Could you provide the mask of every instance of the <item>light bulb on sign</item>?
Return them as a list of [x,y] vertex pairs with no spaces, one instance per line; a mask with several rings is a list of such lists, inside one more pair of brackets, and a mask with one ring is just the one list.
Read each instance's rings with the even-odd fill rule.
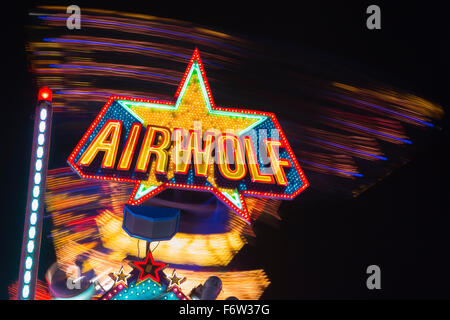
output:
[[47,101],[51,102],[52,100],[52,91],[47,87],[41,87],[38,94],[38,101]]

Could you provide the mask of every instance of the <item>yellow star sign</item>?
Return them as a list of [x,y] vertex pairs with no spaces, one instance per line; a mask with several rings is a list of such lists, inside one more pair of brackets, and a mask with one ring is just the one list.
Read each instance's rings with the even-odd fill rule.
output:
[[[250,110],[223,108],[215,106],[199,54],[196,48],[175,95],[175,101],[163,101],[117,96],[112,96],[68,159],[69,163],[82,177],[136,183],[127,204],[137,205],[167,188],[173,188],[211,192],[250,223],[250,218],[243,195],[269,197],[283,199],[292,199],[308,186],[307,182],[274,114]],[[265,153],[267,161],[261,160]],[[263,135],[261,131],[270,132]]]

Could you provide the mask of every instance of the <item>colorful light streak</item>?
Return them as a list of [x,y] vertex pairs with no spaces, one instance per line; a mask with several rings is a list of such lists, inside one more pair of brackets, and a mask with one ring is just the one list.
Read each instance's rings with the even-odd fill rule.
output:
[[[193,34],[184,33],[157,28],[131,24],[109,21],[90,19],[80,19],[81,22],[89,22],[99,24],[118,26],[133,28],[153,31],[180,36],[180,37],[185,38],[189,38],[208,42],[222,46],[226,46],[231,48],[238,49],[238,48],[222,43],[224,42],[215,41],[202,37],[191,35]],[[39,19],[48,20],[56,20],[65,21],[68,19],[65,17],[54,17],[38,16]],[[184,58],[189,58],[189,56],[178,55]],[[168,53],[166,52],[160,52],[163,53]],[[208,63],[210,62],[205,62]]]
[[352,148],[351,148],[341,145],[331,142],[320,139],[315,138],[311,137],[307,137],[312,140],[330,145],[335,147],[353,152],[358,153],[371,157],[376,158],[382,160],[387,160],[387,158],[385,157],[372,154],[365,152]]
[[385,137],[409,144],[412,144],[412,141],[400,138],[390,135],[384,133],[379,131],[364,127],[360,125],[358,125],[344,121],[332,118],[327,117],[323,117],[323,118],[328,120],[346,125],[355,128],[368,132],[376,134]]
[[[49,170],[48,180],[47,211],[52,219],[54,227],[51,233],[58,262],[63,269],[74,265],[76,260],[82,258],[84,262],[82,272],[94,270],[103,286],[107,287],[112,280],[106,275],[113,270],[119,270],[122,265],[126,274],[132,270],[126,262],[128,256],[144,258],[147,242],[128,236],[122,227],[123,206],[131,189],[123,185],[111,182],[90,181],[81,179],[68,168]],[[214,271],[203,271],[204,268],[216,268],[225,274],[224,269],[245,244],[244,234],[252,235],[251,227],[231,211],[227,213],[228,218],[225,222],[227,231],[223,233],[201,234],[178,233],[174,238],[167,242],[160,242],[153,252],[155,260],[178,266],[179,274],[185,274],[179,269],[192,268],[188,273],[202,272],[198,279],[214,275]],[[280,201],[266,199],[248,198],[246,203],[253,220],[265,214],[271,215],[279,219],[277,211]],[[257,276],[253,277],[251,271],[244,271],[241,276],[254,291],[253,296],[260,296],[266,287],[258,285],[261,281]],[[241,298],[245,298],[236,286],[229,294]],[[202,228],[201,222],[196,228]]]
[[[235,231],[216,234],[197,234],[177,233],[171,240],[160,242],[157,249],[154,253],[155,260],[162,261],[170,264],[189,265],[212,266],[226,266],[232,259],[237,252],[239,252],[246,242],[239,232]],[[138,256],[143,258],[145,254],[145,242],[131,237],[122,229],[122,215],[115,214],[110,211],[103,211],[96,219],[103,246],[108,249],[122,252],[124,257],[128,255]]]
[[[57,91],[53,92],[56,94],[60,94],[79,95],[94,95],[103,96],[107,98],[111,95],[111,93],[103,92],[89,92],[77,91],[63,90],[59,90],[61,91]],[[141,96],[135,96],[129,95],[130,97],[138,99],[142,99],[145,97]]]
[[123,69],[104,67],[85,66],[77,65],[64,65],[50,64],[49,67],[54,68],[65,68],[84,69],[99,70],[103,71],[122,72],[128,73],[139,74],[155,77],[164,78],[172,80],[178,80],[177,78],[164,75],[139,71]]
[[[35,287],[34,300],[51,300],[52,298],[49,292],[47,284],[45,282],[38,279]],[[11,300],[18,300],[18,282],[14,282],[8,286],[8,294]]]
[[[68,39],[58,39],[44,38],[43,41],[53,42],[72,43],[84,44],[101,45],[117,47],[124,48],[136,49],[141,50],[154,52],[162,54],[177,56],[178,57],[187,59],[191,58],[187,55],[181,54],[147,47],[135,46],[123,44],[109,42],[91,41],[86,40]],[[205,61],[205,64],[210,64],[219,67],[223,67],[223,65],[216,63]]]
[[328,166],[317,163],[311,162],[312,161],[301,160],[300,162],[308,164],[330,170],[335,171],[349,175],[357,177],[363,177],[363,175],[359,173],[356,173],[342,170]]
[[394,114],[408,119],[419,123],[430,127],[434,127],[434,124],[432,123],[421,120],[407,115],[393,110],[376,105],[363,100],[344,96],[341,95],[340,98],[350,101],[355,102],[361,105],[363,105],[386,112]]
[[[389,113],[402,118],[407,121],[411,120],[416,124],[422,124],[431,127],[435,126],[432,122],[424,120],[431,119],[439,120],[442,117],[443,111],[441,106],[409,93],[386,89],[371,89],[359,87],[337,82],[331,84],[337,88],[344,90],[344,94],[329,93],[333,96],[353,102],[353,105],[359,107],[363,106]],[[384,103],[386,107],[379,106]],[[392,110],[394,108],[400,111]],[[413,113],[414,117],[409,115]]]

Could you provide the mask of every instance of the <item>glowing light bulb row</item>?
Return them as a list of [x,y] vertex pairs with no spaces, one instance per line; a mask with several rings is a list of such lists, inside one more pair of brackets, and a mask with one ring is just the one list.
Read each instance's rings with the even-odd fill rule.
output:
[[48,111],[46,106],[44,106],[39,110],[38,131],[36,144],[37,148],[36,149],[33,178],[33,185],[31,195],[30,209],[31,211],[28,229],[24,236],[27,237],[25,251],[26,249],[26,255],[24,260],[23,283],[21,290],[22,299],[28,299],[30,296],[32,274],[33,270],[36,235],[37,233],[38,210],[41,204],[41,182],[43,178],[42,174],[42,170],[44,166],[44,150],[46,141],[45,134],[47,126],[47,121]]

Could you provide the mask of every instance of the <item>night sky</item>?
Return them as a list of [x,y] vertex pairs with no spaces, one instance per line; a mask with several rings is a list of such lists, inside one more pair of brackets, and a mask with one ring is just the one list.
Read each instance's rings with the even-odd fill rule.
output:
[[[448,116],[445,117],[442,130],[436,130],[426,146],[418,151],[411,161],[356,198],[342,198],[307,190],[293,202],[283,202],[280,212],[283,219],[278,229],[258,222],[254,226],[256,234],[255,246],[247,246],[235,257],[264,268],[272,283],[261,298],[270,299],[348,299],[450,298],[450,231],[450,212],[448,208],[449,144]],[[222,1],[203,7],[199,4],[191,6],[160,5],[154,1],[132,5],[128,2],[122,5],[105,5],[89,2],[85,6],[143,13],[189,21],[214,29],[250,38],[269,47],[272,43],[283,42],[294,57],[297,46],[319,50],[325,54],[346,59],[371,71],[371,76],[441,104],[447,113],[449,101],[449,53],[444,46],[449,40],[449,31],[444,10],[438,6],[419,3],[396,4],[379,2],[382,12],[382,29],[371,31],[365,27],[365,8],[373,2],[329,4],[319,1],[309,4],[296,3],[295,9],[291,4],[272,6],[241,7]],[[7,287],[18,275],[27,187],[34,107],[37,91],[28,67],[24,46],[28,7],[15,5],[4,14],[2,33],[3,77],[2,144],[7,147],[2,150],[2,185],[0,298],[7,299]],[[366,287],[366,267],[372,264],[380,265],[382,273],[381,280],[382,289],[370,291]],[[83,1],[76,1],[78,5],[83,9]]]

